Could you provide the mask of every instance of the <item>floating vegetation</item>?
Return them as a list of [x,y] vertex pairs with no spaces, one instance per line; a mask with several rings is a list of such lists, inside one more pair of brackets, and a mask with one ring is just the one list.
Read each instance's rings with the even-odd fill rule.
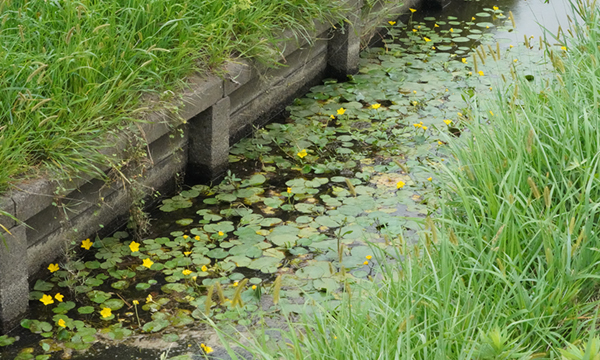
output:
[[[512,60],[511,49],[502,50],[488,29],[507,29],[512,22],[501,17],[498,9],[486,9],[477,16],[490,22],[438,21],[434,18],[392,27],[383,48],[367,49],[362,55],[360,72],[344,83],[328,80],[288,107],[291,116],[283,123],[272,123],[232,147],[230,154],[231,170],[217,186],[195,185],[162,202],[156,215],[157,229],[153,238],[132,239],[123,230],[103,239],[86,240],[81,243],[82,258],[49,265],[46,279],[36,281],[30,293],[31,307],[37,318],[24,320],[20,325],[45,339],[40,341],[41,350],[22,352],[18,359],[46,358],[53,352],[88,349],[94,342],[123,340],[134,334],[155,334],[168,342],[178,341],[178,332],[208,318],[250,327],[263,317],[301,311],[307,299],[336,305],[340,292],[351,284],[376,278],[378,261],[398,261],[394,257],[383,258],[376,256],[394,246],[408,244],[429,231],[423,225],[427,217],[436,215],[439,196],[432,170],[446,161],[445,144],[460,136],[473,110],[471,99],[490,93],[498,69],[525,66]],[[16,339],[3,335],[0,346],[11,345]],[[471,48],[481,46],[471,58]],[[212,347],[202,344],[205,354]]]

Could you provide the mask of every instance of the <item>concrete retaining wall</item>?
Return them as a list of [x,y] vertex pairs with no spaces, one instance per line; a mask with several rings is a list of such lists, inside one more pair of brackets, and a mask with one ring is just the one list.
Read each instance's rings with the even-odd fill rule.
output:
[[[173,191],[184,172],[191,181],[210,181],[219,177],[227,170],[229,145],[250,134],[254,126],[261,126],[283,111],[286,105],[322,80],[326,74],[342,78],[358,70],[360,35],[373,27],[360,22],[362,1],[352,0],[353,10],[347,16],[353,22],[334,29],[328,24],[317,24],[310,45],[306,39],[287,41],[281,45],[283,67],[266,69],[244,60],[228,62],[224,77],[195,75],[188,77],[188,89],[176,96],[172,106],[145,115],[148,122],[134,126],[139,138],[124,135],[107,141],[116,145],[105,152],[119,164],[122,159],[128,160],[137,154],[130,153],[140,137],[144,139],[146,152],[128,166],[115,168],[107,164],[103,170],[113,180],[108,182],[90,178],[77,178],[70,181],[55,181],[44,179],[24,182],[0,198],[0,209],[13,215],[25,224],[2,217],[0,222],[9,229],[11,235],[5,235],[6,246],[0,245],[0,334],[9,331],[26,312],[28,307],[28,282],[37,275],[44,276],[48,263],[58,261],[70,244],[77,246],[84,238],[93,237],[102,230],[114,229],[126,221],[133,200],[127,180],[133,178],[149,195],[159,191],[163,194]],[[383,23],[396,17],[398,12],[389,12],[371,21]],[[397,4],[379,4],[382,9],[401,9]],[[291,38],[290,34],[283,33],[282,38]]]

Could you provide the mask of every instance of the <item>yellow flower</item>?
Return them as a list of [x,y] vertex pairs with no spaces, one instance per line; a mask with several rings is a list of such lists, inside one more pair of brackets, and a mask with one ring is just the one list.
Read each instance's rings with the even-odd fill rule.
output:
[[404,187],[405,186],[405,182],[401,181],[398,181],[396,185],[397,189],[400,189]]
[[417,128],[421,126],[420,124],[416,123],[414,123],[413,126]]
[[132,241],[129,245],[131,252],[138,252],[139,250],[140,243],[134,242],[136,241]]
[[64,320],[63,319],[59,319],[57,323],[58,326],[64,328],[66,328],[66,324]]
[[453,28],[450,28],[449,31],[452,32],[453,32]]
[[425,37],[424,36],[424,40],[427,42],[431,41],[429,38]]
[[367,265],[370,263],[368,261],[363,261],[365,262],[362,264]]
[[219,231],[218,234],[218,236],[222,236],[225,234],[221,231]]
[[153,298],[151,294],[149,294],[146,299],[146,303],[153,302]]
[[412,29],[413,32],[417,32],[417,30],[416,29]]
[[203,272],[207,272],[208,269],[206,265],[204,265],[201,267],[201,271]]
[[44,294],[41,299],[39,299],[43,304],[47,306],[47,305],[55,303],[54,302],[54,301],[50,295],[48,295]]
[[415,106],[417,106],[418,102],[416,101],[412,101],[412,105]]
[[388,21],[388,23],[392,26],[396,24],[396,21]]
[[206,344],[201,343],[201,345],[200,345],[202,349],[206,354],[211,354],[209,353],[213,352],[213,350],[210,346],[204,345]]
[[416,94],[418,92],[415,90],[413,90],[413,93]]
[[516,62],[514,63],[518,62],[518,59],[514,59],[513,62]]
[[106,307],[102,309],[100,313],[103,319],[110,317],[112,314],[111,309]]
[[371,255],[367,255],[366,258],[367,260],[371,260],[372,258],[372,256]]
[[200,240],[200,237],[199,236],[195,236],[194,239],[196,240]]
[[434,24],[434,28],[439,27],[439,25],[438,24]]
[[496,6],[493,6],[493,10],[498,10],[500,9]]
[[240,284],[236,281],[235,281],[232,286],[235,287],[236,287]]
[[139,305],[139,301],[138,300],[134,300],[131,302],[135,305]]
[[346,109],[345,110],[342,106],[341,108],[337,110],[337,114],[339,115],[343,115],[345,113]]
[[435,46],[432,46],[432,49],[435,50],[436,49]]
[[492,89],[492,87],[489,87],[490,92]]
[[306,155],[307,157],[307,153],[306,149],[302,149],[301,151],[297,153],[297,156],[301,158],[305,157]]
[[292,190],[291,187],[288,187],[287,189],[287,193],[290,194],[291,194]]
[[564,45],[563,47],[562,45],[561,50],[566,51],[567,49]]
[[411,13],[417,12],[416,11],[418,10],[411,8],[408,9],[412,12]]
[[462,62],[465,63],[467,63],[467,59],[466,58],[462,58]]
[[442,121],[447,125],[450,125],[452,122],[452,120],[448,119],[446,119]]
[[493,116],[494,116],[494,114],[490,109],[489,113]]
[[59,293],[58,293],[54,296],[57,301],[62,302],[63,302],[64,295],[63,295]]
[[51,264],[48,266],[48,270],[52,273],[58,271],[60,268],[58,264],[57,263],[55,264]]
[[142,264],[143,266],[149,268],[149,270],[154,263],[150,258],[147,258],[143,260],[143,264]]
[[489,29],[489,26],[486,26],[486,29]]
[[378,103],[374,104],[372,104],[371,107],[373,109],[377,109],[382,105]]
[[193,272],[191,271],[192,270],[186,269],[182,271],[183,275],[184,275],[186,276],[191,274]]
[[436,142],[439,144],[437,145],[441,145],[439,146],[443,145],[443,142],[441,141]]
[[512,48],[515,47],[513,45],[509,45],[511,49]]
[[478,70],[478,74],[481,76],[484,76],[484,72],[480,70],[479,72]]
[[472,75],[472,73],[473,72],[469,71],[468,75]]
[[333,114],[331,115],[330,116],[331,119],[335,119],[335,117]]
[[252,290],[256,290],[257,286],[255,285],[253,285],[252,288]]
[[89,238],[82,242],[81,247],[87,250],[89,250],[93,244],[93,242],[91,242]]
[[184,254],[185,256],[189,256],[192,252],[190,251],[186,251],[188,252],[184,252]]
[[429,181],[432,181],[432,177],[430,177],[426,179]]
[[420,127],[424,130],[427,130],[429,128],[426,126],[422,126]]
[[190,236],[187,235],[183,235],[183,239],[186,239]]
[[475,16],[474,18],[473,16],[471,20],[473,21],[476,20]]

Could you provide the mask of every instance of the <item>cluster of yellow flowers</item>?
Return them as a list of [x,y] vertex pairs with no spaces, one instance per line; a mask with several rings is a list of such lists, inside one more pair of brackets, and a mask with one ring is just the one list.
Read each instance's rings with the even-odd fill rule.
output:
[[428,127],[423,125],[423,122],[419,122],[421,123],[415,123],[412,125],[416,128],[420,128],[427,131]]
[[[53,297],[52,296],[44,294],[39,300],[40,301],[46,306],[54,303]],[[59,293],[56,293],[54,297],[58,302],[63,302],[63,300],[64,296]]]

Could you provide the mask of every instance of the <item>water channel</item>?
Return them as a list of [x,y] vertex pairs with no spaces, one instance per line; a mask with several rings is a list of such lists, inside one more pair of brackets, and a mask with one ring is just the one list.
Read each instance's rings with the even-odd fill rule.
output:
[[[231,170],[221,184],[185,184],[181,193],[164,201],[152,214],[152,230],[142,239],[132,240],[130,234],[122,230],[107,238],[94,240],[89,250],[79,249],[81,256],[32,286],[30,317],[24,324],[28,329],[9,335],[21,337],[14,344],[0,348],[0,359],[99,358],[131,359],[157,357],[172,346],[169,356],[203,352],[199,344],[207,343],[219,351],[214,334],[205,323],[206,315],[215,322],[245,327],[258,324],[266,318],[276,323],[282,313],[301,312],[312,300],[334,308],[345,285],[377,278],[377,261],[396,261],[391,248],[410,245],[411,239],[426,235],[427,217],[435,215],[438,202],[436,169],[448,160],[444,145],[460,136],[473,111],[488,113],[485,100],[503,96],[502,81],[514,71],[522,76],[543,77],[547,69],[537,43],[544,34],[538,23],[552,31],[567,27],[570,5],[564,0],[544,3],[538,0],[454,1],[441,11],[418,9],[389,26],[389,34],[382,47],[367,49],[362,54],[360,73],[341,84],[329,79],[289,106],[289,116],[271,124],[233,146],[230,154]],[[47,294],[54,303],[45,305],[38,300]],[[546,41],[559,49],[561,44],[547,36]],[[472,56],[474,47],[483,54],[479,58]],[[59,302],[56,292],[65,296]]]

